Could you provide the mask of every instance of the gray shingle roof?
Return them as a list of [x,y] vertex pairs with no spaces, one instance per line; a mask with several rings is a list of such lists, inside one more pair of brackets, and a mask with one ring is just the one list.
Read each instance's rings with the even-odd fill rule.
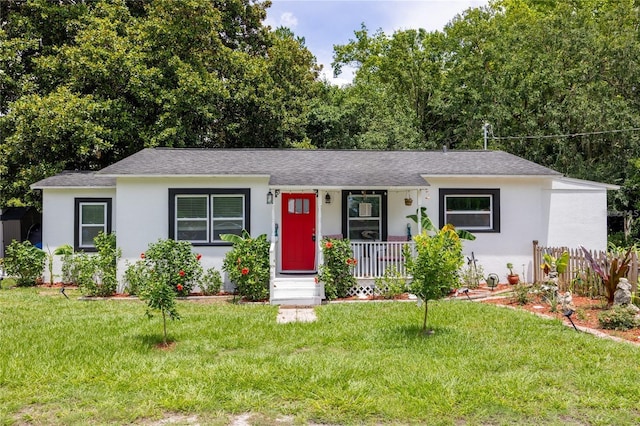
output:
[[166,176],[171,175],[259,175],[270,176],[270,185],[339,186],[425,186],[425,179],[421,176],[452,175],[557,176],[561,173],[501,151],[399,151],[347,150],[289,150],[267,149],[176,149],[157,148],[143,150],[98,172],[98,175]]
[[[215,176],[236,175],[269,177],[269,184],[274,186],[377,187],[420,187],[426,185],[425,177],[443,175],[528,176],[561,176],[558,172],[502,151],[391,151],[355,150],[215,149],[188,149],[150,148],[145,149],[95,173],[92,179],[113,179],[117,176]],[[64,184],[71,176],[58,175],[39,182],[35,186],[84,186],[78,183],[92,183],[89,177],[78,174],[76,184]]]
[[37,189],[45,187],[70,187],[68,188],[77,187],[115,187],[116,180],[114,177],[106,176],[97,176],[95,172],[64,171],[58,174],[39,181],[31,185],[32,188]]

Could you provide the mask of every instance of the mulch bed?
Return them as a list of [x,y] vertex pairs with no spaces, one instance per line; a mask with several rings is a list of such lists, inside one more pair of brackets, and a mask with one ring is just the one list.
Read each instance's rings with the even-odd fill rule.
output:
[[[573,301],[574,313],[570,318],[579,328],[583,327],[587,329],[594,330],[594,334],[604,334],[625,340],[640,345],[640,328],[624,331],[601,329],[598,319],[599,313],[607,309],[607,304],[600,299],[594,299],[587,297],[572,295]],[[561,306],[559,304],[555,312],[553,312],[550,304],[544,301],[534,300],[524,305],[520,305],[509,296],[501,297],[482,299],[481,303],[500,305],[528,311],[539,315],[551,318],[556,318],[571,326],[569,320],[563,315]]]

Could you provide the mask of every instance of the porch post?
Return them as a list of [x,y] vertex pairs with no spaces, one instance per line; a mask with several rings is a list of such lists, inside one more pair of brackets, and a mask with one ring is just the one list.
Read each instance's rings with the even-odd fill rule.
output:
[[422,189],[418,188],[416,190],[417,194],[416,199],[417,197],[417,220],[418,234],[419,236],[422,232],[422,224],[421,209],[422,205],[421,196],[421,190]]
[[269,261],[270,277],[269,281],[269,285],[270,301],[273,297],[275,278],[276,278],[277,260],[276,249],[277,245],[276,226],[275,218],[276,214],[276,202],[275,199],[271,207],[271,234],[270,238]]
[[[316,239],[316,249],[317,253],[316,257],[317,261],[316,269],[319,269],[319,266],[324,263],[323,255],[321,247],[322,231],[322,225],[321,227],[322,219],[322,202],[325,198],[318,192],[317,200],[317,204],[316,233],[315,231]],[[326,195],[327,191],[324,192]]]

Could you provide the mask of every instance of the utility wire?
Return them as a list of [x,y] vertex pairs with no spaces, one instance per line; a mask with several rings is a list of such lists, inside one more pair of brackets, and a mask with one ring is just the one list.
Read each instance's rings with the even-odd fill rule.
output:
[[506,136],[502,137],[493,135],[493,131],[491,127],[491,135],[494,140],[504,140],[527,139],[539,139],[562,138],[573,137],[595,135],[609,134],[627,132],[631,132],[640,131],[640,128],[619,129],[615,130],[602,131],[588,132],[568,134],[544,135],[535,136],[531,135],[525,136]]

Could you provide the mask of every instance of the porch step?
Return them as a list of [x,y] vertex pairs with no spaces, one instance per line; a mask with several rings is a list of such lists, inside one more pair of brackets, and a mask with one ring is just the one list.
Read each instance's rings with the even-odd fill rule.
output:
[[273,292],[270,303],[274,305],[309,306],[318,305],[322,303],[324,286],[316,284],[313,277],[277,277],[273,284]]

